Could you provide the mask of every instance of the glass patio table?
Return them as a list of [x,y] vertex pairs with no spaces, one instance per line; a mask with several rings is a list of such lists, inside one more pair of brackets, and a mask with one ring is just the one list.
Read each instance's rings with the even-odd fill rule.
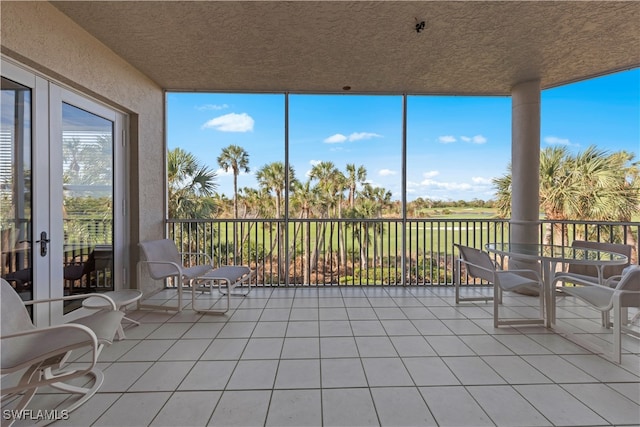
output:
[[489,243],[484,246],[488,252],[498,254],[501,258],[508,257],[515,260],[532,261],[540,262],[542,279],[544,287],[545,313],[545,326],[550,329],[555,323],[555,294],[552,284],[558,263],[565,264],[578,264],[595,266],[599,276],[599,282],[603,283],[602,271],[605,266],[625,264],[629,261],[626,256],[618,253],[594,249],[557,245],[514,243]]

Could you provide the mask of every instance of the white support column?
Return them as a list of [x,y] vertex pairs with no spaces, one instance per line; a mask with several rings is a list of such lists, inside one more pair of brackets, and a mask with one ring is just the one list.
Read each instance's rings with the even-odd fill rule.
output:
[[540,146],[540,80],[533,80],[516,84],[512,89],[512,190],[510,232],[510,243],[539,243],[539,180]]

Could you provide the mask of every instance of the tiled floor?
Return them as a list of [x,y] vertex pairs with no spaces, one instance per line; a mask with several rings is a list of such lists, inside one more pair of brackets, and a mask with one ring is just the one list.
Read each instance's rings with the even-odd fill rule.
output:
[[[248,298],[234,297],[232,310],[226,316],[198,315],[187,307],[182,312],[138,311],[129,314],[143,324],[126,329],[127,338],[104,350],[99,361],[106,380],[98,394],[56,426],[376,426],[563,426],[640,425],[640,341],[627,337],[623,342],[625,352],[622,365],[616,365],[543,327],[493,328],[490,302],[454,304],[452,288],[332,287],[326,288],[255,289]],[[568,296],[558,300],[558,326],[573,332],[596,331],[590,338],[602,342],[611,334],[599,326],[600,315]],[[536,297],[506,296],[502,310],[503,316],[537,316]],[[67,396],[45,392],[38,394],[32,406],[45,408]],[[202,304],[212,297],[201,294]],[[156,298],[173,297],[171,291]]]

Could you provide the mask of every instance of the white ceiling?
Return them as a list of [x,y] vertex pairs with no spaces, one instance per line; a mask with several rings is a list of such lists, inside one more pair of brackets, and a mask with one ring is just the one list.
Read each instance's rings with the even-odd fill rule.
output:
[[[640,2],[554,1],[449,1],[294,1],[53,1],[54,5],[111,49],[164,88],[175,90],[239,91],[343,92],[344,85],[359,93],[481,94],[508,95],[513,85],[523,81],[540,78],[543,89],[640,65]],[[416,32],[415,24],[425,20],[425,30]]]

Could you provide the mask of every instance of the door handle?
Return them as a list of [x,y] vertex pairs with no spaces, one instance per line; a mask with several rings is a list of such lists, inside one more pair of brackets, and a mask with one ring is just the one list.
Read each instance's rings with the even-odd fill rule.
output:
[[40,243],[40,256],[43,257],[47,255],[48,245],[50,241],[48,238],[47,232],[43,231],[40,235],[40,240],[36,241],[36,243]]

